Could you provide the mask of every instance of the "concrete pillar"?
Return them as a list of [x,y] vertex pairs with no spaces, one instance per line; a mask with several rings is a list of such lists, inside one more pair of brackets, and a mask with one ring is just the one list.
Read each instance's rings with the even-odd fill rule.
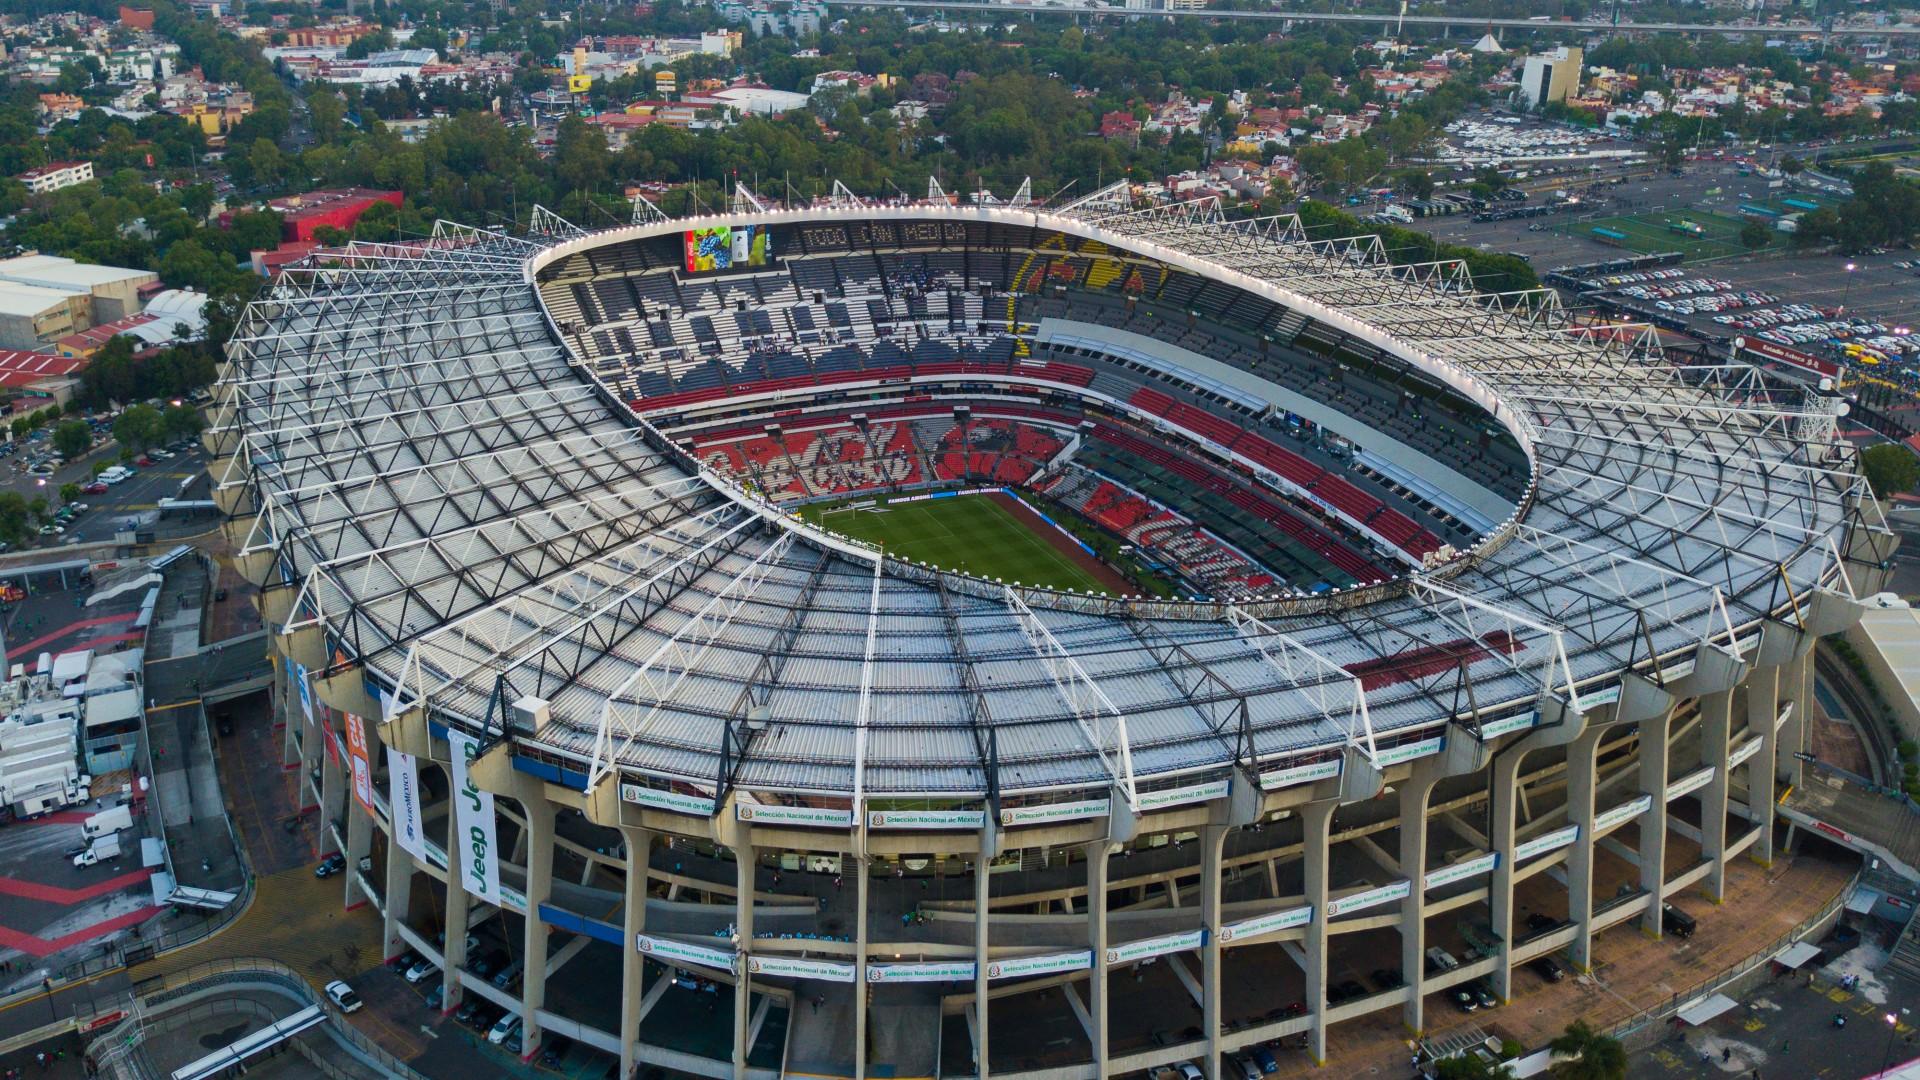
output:
[[1752,818],[1760,828],[1759,835],[1749,851],[1750,857],[1765,867],[1773,863],[1775,760],[1778,744],[1774,723],[1779,711],[1780,667],[1755,669],[1748,677],[1746,722],[1751,734],[1761,739],[1761,747],[1743,766],[1747,801]]
[[1701,811],[1701,855],[1710,862],[1711,868],[1705,881],[1705,890],[1712,903],[1719,904],[1724,896],[1727,836],[1728,766],[1732,695],[1731,690],[1703,696],[1699,702],[1701,736],[1699,758],[1702,766],[1712,766],[1715,770],[1713,779],[1698,792]]
[[1109,1074],[1108,1051],[1108,1012],[1109,982],[1106,955],[1109,940],[1107,889],[1111,844],[1103,839],[1086,847],[1088,904],[1087,909],[1088,931],[1092,962],[1089,980],[1089,1014],[1091,1021],[1092,1062],[1095,1080],[1106,1080]]
[[855,1080],[865,1080],[867,1073],[867,1044],[869,991],[864,980],[870,935],[869,898],[871,864],[867,858],[853,857],[856,910],[856,918],[854,983],[852,987],[855,1022],[854,1035]]
[[1427,811],[1431,793],[1439,775],[1431,759],[1420,759],[1407,780],[1398,786],[1399,806],[1399,871],[1412,885],[1409,896],[1401,902],[1401,976],[1411,989],[1402,1020],[1408,1032],[1417,1037],[1424,1031],[1424,941],[1425,907],[1423,883],[1428,857]]
[[1226,1080],[1220,1070],[1221,1060],[1220,1038],[1224,1020],[1221,1014],[1221,978],[1222,950],[1219,937],[1222,877],[1222,858],[1228,826],[1215,824],[1204,827],[1201,836],[1201,876],[1198,884],[1203,924],[1207,931],[1202,949],[1202,992],[1203,1030],[1206,1034],[1207,1049],[1202,1067],[1209,1080]]
[[[371,899],[361,886],[360,862],[370,854],[374,825],[371,814],[349,791],[346,809],[346,836],[347,844],[345,873],[344,906],[349,909],[355,908]],[[349,722],[361,722],[356,718],[349,718]]]
[[341,850],[333,826],[344,821],[343,809],[347,786],[345,761],[333,751],[332,741],[334,737],[330,732],[322,735],[328,742],[328,749],[321,757],[322,778],[319,817],[319,854],[324,856]]
[[300,725],[300,776],[298,789],[300,793],[299,804],[302,808],[318,805],[319,792],[315,788],[312,780],[315,770],[320,769],[325,756],[322,745],[324,726],[318,722],[309,722],[296,702],[290,703],[289,725]]
[[1330,821],[1337,803],[1332,799],[1302,806],[1299,812],[1303,824],[1304,898],[1313,911],[1305,934],[1305,1002],[1310,1011],[1309,1056],[1316,1065],[1324,1064],[1326,1057],[1326,1001],[1328,925],[1327,905],[1330,889]]
[[1594,826],[1597,752],[1606,728],[1589,726],[1567,746],[1567,817],[1569,822],[1579,826],[1579,833],[1569,852],[1566,869],[1569,894],[1568,917],[1577,929],[1570,947],[1570,957],[1576,969],[1582,972],[1591,970],[1593,895],[1592,877],[1595,845]]
[[1648,893],[1647,908],[1641,919],[1642,929],[1653,938],[1661,937],[1661,910],[1668,818],[1666,791],[1668,784],[1670,737],[1673,710],[1669,709],[1663,716],[1643,722],[1640,726],[1638,749],[1639,789],[1651,796],[1651,806],[1638,822],[1639,884]]
[[535,1013],[544,1006],[549,946],[549,928],[539,914],[539,907],[550,899],[552,888],[552,867],[555,842],[555,807],[543,798],[535,797],[521,801],[525,814],[527,846],[525,889],[527,909],[524,925],[524,967],[522,987],[522,1037],[523,1059],[537,1055],[542,1033]]
[[1790,701],[1793,705],[1789,719],[1780,727],[1776,737],[1775,770],[1780,783],[1792,787],[1800,786],[1803,781],[1803,763],[1795,754],[1806,750],[1806,733],[1814,704],[1811,695],[1811,650],[1801,656],[1783,665],[1779,677],[1778,696],[1782,703]]
[[622,826],[620,830],[626,852],[623,932],[621,945],[622,967],[622,992],[618,1036],[620,1043],[620,1065],[616,1080],[630,1080],[635,1070],[644,987],[644,956],[639,952],[637,938],[646,928],[647,879],[652,833],[642,828]]
[[1511,1000],[1511,953],[1514,934],[1512,913],[1515,861],[1511,856],[1515,849],[1519,770],[1527,754],[1515,746],[1496,756],[1489,771],[1490,847],[1501,854],[1491,876],[1489,906],[1492,925],[1498,945],[1491,982],[1495,993],[1503,1003]]
[[405,922],[410,908],[411,890],[414,871],[412,856],[395,842],[389,833],[386,844],[384,904],[385,902],[383,960],[390,959],[405,951],[407,947],[399,935],[398,926]]
[[[448,1013],[458,1008],[464,995],[464,989],[456,973],[469,962],[466,940],[470,919],[470,895],[464,884],[465,876],[450,864],[446,875],[442,983],[442,1013]],[[445,824],[444,849],[451,854],[464,849],[459,836],[458,815],[450,800]],[[451,765],[441,765],[447,776],[447,791],[455,792]]]
[[[735,850],[737,887],[735,922],[740,951],[744,954],[751,951],[754,933],[753,902],[756,880],[756,857],[750,838],[750,829],[742,823],[739,827],[741,842]],[[747,1068],[748,1040],[751,1005],[751,986],[745,962],[739,965],[734,1004],[734,1028],[732,1041],[733,1071],[735,1077],[744,1077]]]
[[974,897],[975,911],[974,941],[975,967],[974,991],[976,1004],[975,1042],[976,1080],[987,1080],[989,1073],[989,1042],[990,983],[988,972],[990,960],[989,913],[990,888],[991,830],[981,830],[981,847],[975,863]]

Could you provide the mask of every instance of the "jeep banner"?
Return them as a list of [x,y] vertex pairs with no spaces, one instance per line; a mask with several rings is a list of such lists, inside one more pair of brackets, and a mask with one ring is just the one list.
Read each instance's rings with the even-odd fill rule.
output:
[[456,814],[456,842],[450,845],[449,855],[460,864],[460,878],[470,896],[496,906],[500,904],[500,883],[497,854],[497,836],[493,794],[478,789],[468,768],[480,749],[478,741],[463,733],[448,729],[447,736],[451,759],[454,790],[452,796]]

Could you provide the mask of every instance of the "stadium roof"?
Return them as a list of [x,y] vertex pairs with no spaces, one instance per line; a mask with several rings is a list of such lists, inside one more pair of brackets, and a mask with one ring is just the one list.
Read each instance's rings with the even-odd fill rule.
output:
[[[214,427],[216,498],[253,511],[230,528],[239,555],[270,581],[264,605],[276,633],[323,631],[341,670],[364,670],[390,716],[411,710],[488,737],[503,732],[592,777],[816,795],[972,797],[1078,789],[1138,794],[1241,767],[1256,772],[1453,731],[1486,736],[1606,702],[1628,668],[1660,684],[1716,653],[1750,662],[1764,622],[1809,620],[1819,594],[1848,591],[1842,556],[1861,490],[1834,437],[1831,401],[1770,391],[1744,366],[1676,370],[1649,357],[1637,340],[1572,325],[1545,294],[1472,296],[1459,263],[1387,267],[1375,237],[1307,243],[1292,218],[1228,224],[1210,204],[1130,213],[1104,192],[1054,212],[1019,206],[839,205],[712,218],[734,224],[940,218],[1061,230],[1252,290],[1396,356],[1484,406],[1513,432],[1536,468],[1523,505],[1458,560],[1384,585],[1237,606],[1085,596],[1006,586],[901,563],[798,522],[700,467],[593,381],[559,340],[532,283],[540,267],[571,252],[688,228],[666,219],[587,236],[548,216],[551,234],[524,239],[446,226],[428,248],[353,244],[343,266],[290,273],[252,307],[232,343]],[[1365,689],[1349,668],[1467,644],[1471,670]],[[535,729],[514,703],[547,703],[551,718]]]

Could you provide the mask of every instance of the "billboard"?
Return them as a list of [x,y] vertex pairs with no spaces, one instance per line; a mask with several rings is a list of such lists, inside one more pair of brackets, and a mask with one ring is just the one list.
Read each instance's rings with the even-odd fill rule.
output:
[[766,229],[756,226],[702,226],[684,233],[684,261],[686,273],[699,273],[764,266],[770,259],[770,239]]

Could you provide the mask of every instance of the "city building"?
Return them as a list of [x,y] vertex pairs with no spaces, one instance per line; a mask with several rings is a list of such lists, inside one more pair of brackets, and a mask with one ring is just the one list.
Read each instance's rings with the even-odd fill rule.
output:
[[82,263],[60,256],[33,254],[0,260],[0,281],[43,288],[83,292],[90,296],[89,323],[121,319],[139,313],[143,307],[142,290],[158,281],[158,275],[151,271]]
[[324,189],[271,200],[266,207],[283,216],[283,238],[290,242],[313,242],[315,230],[324,227],[349,231],[363,214],[376,203],[385,202],[397,208],[403,204],[403,192],[355,188]]
[[31,194],[43,194],[95,180],[92,161],[76,162],[58,162],[30,169],[15,178],[23,183]]
[[1552,102],[1562,102],[1579,89],[1583,52],[1580,47],[1562,46],[1549,53],[1528,55],[1525,59],[1520,84],[1520,92],[1528,106],[1536,109]]
[[34,351],[44,349],[61,339],[92,325],[90,292],[83,289],[41,287],[0,280],[0,348]]
[[199,340],[205,333],[204,294],[188,290],[162,290],[146,301],[143,310],[136,314],[96,324],[88,329],[60,339],[54,346],[59,356],[85,359],[90,357],[114,337],[124,335],[136,339],[139,349],[158,347]]

